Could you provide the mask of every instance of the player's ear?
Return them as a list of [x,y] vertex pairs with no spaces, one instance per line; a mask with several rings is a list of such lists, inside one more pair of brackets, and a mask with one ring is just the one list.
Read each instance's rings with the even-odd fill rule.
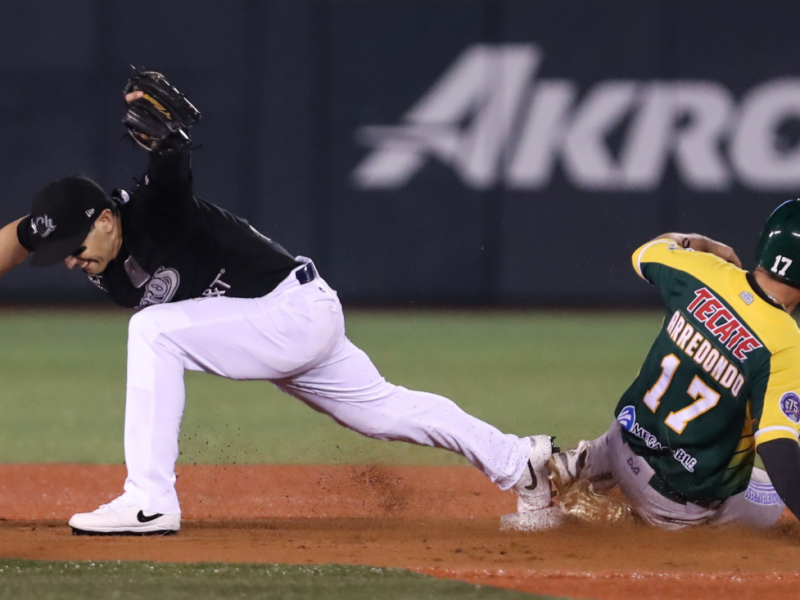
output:
[[113,212],[107,208],[101,212],[100,216],[96,219],[95,226],[105,233],[109,233],[113,229],[115,220]]

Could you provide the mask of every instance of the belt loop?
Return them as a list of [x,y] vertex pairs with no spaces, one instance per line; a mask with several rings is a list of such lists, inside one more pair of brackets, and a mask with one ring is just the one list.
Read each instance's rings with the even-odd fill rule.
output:
[[317,274],[314,266],[312,262],[307,262],[304,266],[294,271],[296,277],[299,283],[303,285],[312,281],[317,277]]

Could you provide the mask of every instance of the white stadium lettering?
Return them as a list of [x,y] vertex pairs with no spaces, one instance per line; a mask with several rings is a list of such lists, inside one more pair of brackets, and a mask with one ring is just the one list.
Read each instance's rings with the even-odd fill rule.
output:
[[[800,147],[783,147],[776,133],[783,123],[800,117],[800,77],[768,80],[746,93],[738,104],[732,93],[719,82],[699,80],[651,81],[617,80],[602,81],[582,93],[576,81],[535,79],[545,54],[536,44],[482,45],[469,46],[395,126],[369,125],[358,128],[356,139],[371,149],[352,173],[355,187],[368,190],[397,189],[407,184],[432,159],[454,170],[465,185],[478,190],[501,184],[511,189],[540,189],[548,186],[558,162],[574,187],[589,190],[648,191],[659,187],[671,160],[684,186],[697,191],[723,191],[736,182],[755,190],[793,190],[800,186]],[[611,152],[606,136],[626,122],[618,156]]]

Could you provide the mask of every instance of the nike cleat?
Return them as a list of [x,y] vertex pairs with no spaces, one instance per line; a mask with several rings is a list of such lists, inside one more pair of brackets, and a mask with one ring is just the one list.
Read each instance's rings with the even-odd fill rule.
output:
[[110,503],[101,506],[96,510],[90,513],[80,513],[75,515],[70,519],[69,524],[73,531],[73,535],[165,535],[176,534],[180,528],[180,514],[164,514],[145,511],[125,501],[120,497]]
[[517,512],[502,516],[500,530],[505,531],[538,531],[558,527],[563,522],[565,515],[558,506],[554,506],[552,502],[553,493],[549,476],[548,462],[554,452],[559,451],[554,446],[552,437],[546,435],[530,436],[532,445],[526,471],[513,488],[517,495]]
[[548,461],[555,450],[552,437],[546,435],[530,436],[532,444],[526,471],[513,488],[517,495],[517,513],[522,513],[549,507],[553,494],[550,483],[548,466]]

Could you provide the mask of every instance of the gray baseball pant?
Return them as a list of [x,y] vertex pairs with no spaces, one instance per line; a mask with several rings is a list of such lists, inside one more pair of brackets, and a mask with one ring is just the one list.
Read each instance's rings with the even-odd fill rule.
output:
[[680,503],[665,497],[649,484],[656,473],[645,459],[637,455],[623,439],[621,426],[615,419],[604,435],[590,442],[585,465],[580,477],[597,482],[596,487],[606,487],[616,484],[629,500],[633,509],[648,523],[662,528],[675,530],[700,525],[740,524],[756,528],[764,528],[776,524],[784,509],[784,505],[772,487],[767,472],[754,467],[748,489],[723,501],[715,502],[703,506],[690,502]]

